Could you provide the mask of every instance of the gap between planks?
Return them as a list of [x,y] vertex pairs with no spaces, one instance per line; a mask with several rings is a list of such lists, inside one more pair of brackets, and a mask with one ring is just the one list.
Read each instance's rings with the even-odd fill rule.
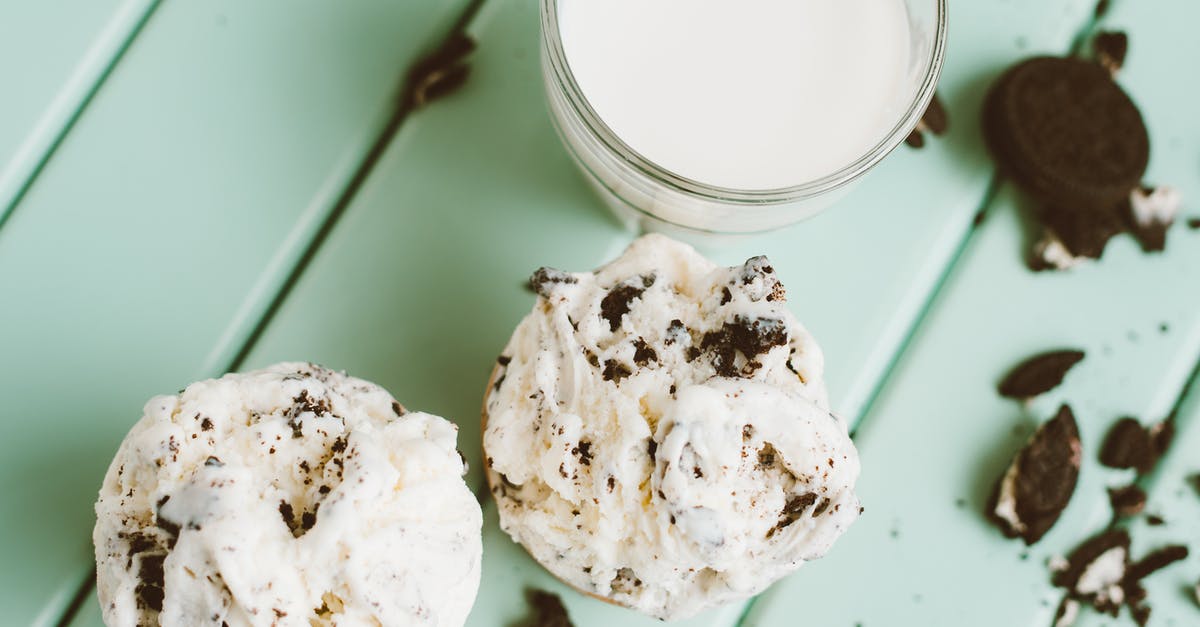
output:
[[[210,373],[216,375],[239,369],[317,253],[355,198],[377,163],[404,123],[415,110],[404,96],[406,84],[402,79],[394,101],[396,107],[380,130],[335,201],[331,209],[311,238],[296,263],[271,298],[268,305],[237,351],[222,371]],[[71,598],[70,603],[55,623],[56,627],[69,627],[95,589],[96,580],[95,571],[92,567]],[[435,49],[451,38],[465,33],[471,22],[484,4],[485,0],[472,0],[451,27],[430,49]],[[138,26],[104,73],[104,78],[109,74],[148,19],[148,14]],[[87,103],[85,100],[72,119],[72,124]],[[30,177],[22,192],[31,184],[34,177]],[[98,83],[86,100],[100,87]],[[1,227],[6,215],[0,215]],[[161,0],[153,0],[156,8]],[[60,135],[65,136],[69,126]]]
[[[66,84],[47,107],[47,111],[38,120],[9,163],[10,168],[7,174],[0,172],[0,230],[5,225],[52,157],[158,8],[163,0],[137,0],[124,6],[103,30],[96,43],[87,50],[85,58],[68,79]],[[108,54],[107,61],[91,60]]]

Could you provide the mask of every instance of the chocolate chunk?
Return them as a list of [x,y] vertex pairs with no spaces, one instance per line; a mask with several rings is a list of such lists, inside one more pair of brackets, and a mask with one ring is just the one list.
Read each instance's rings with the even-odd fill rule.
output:
[[158,528],[164,530],[168,535],[168,548],[173,549],[181,529],[179,524],[170,520],[163,516],[162,511],[163,506],[170,500],[170,495],[165,495],[159,499],[156,505],[155,518],[155,523]]
[[1043,353],[1024,360],[1007,374],[998,387],[1000,395],[1011,398],[1023,399],[1039,395],[1060,385],[1068,371],[1086,356],[1082,350],[1067,349]]
[[566,609],[560,598],[555,594],[542,590],[530,588],[526,590],[525,595],[531,611],[529,617],[523,622],[517,624],[523,627],[573,627]]
[[307,511],[302,514],[300,528],[302,533],[308,531],[315,525],[320,504],[316,503],[312,511]]
[[640,337],[633,342],[635,348],[634,361],[638,366],[645,366],[650,362],[658,360],[658,356],[656,351],[646,343],[644,339]]
[[988,507],[988,517],[1009,537],[1021,537],[1027,545],[1037,542],[1054,524],[1071,499],[1077,481],[1081,463],[1081,445],[1077,426],[1070,408],[1064,404],[1055,417],[1041,426],[1035,433],[1027,445],[1018,453],[1008,471],[998,480]]
[[984,107],[984,127],[986,140],[1001,169],[1034,197],[1052,206],[1104,209],[1114,207],[1141,181],[1149,160],[1150,137],[1137,106],[1101,66],[1078,58],[1037,57],[1026,60],[1007,71],[992,87]]
[[1088,539],[1073,550],[1067,558],[1067,567],[1055,573],[1052,578],[1052,583],[1074,593],[1081,577],[1094,562],[1103,555],[1113,549],[1119,548],[1124,550],[1127,556],[1130,545],[1130,538],[1126,529],[1114,528]]
[[450,94],[462,87],[469,75],[470,66],[465,63],[465,59],[476,47],[474,40],[465,34],[457,33],[445,41],[439,48],[422,58],[412,65],[407,74],[403,98],[403,106],[407,109],[416,110],[432,101]]
[[1134,582],[1139,582],[1146,577],[1176,562],[1187,559],[1189,552],[1188,547],[1181,545],[1170,545],[1151,552],[1136,562],[1129,565],[1126,572],[1125,581]]
[[685,326],[681,320],[674,319],[670,322],[666,332],[664,342],[665,345],[669,346],[674,344],[688,334]]
[[724,287],[722,290],[722,298],[719,304],[724,305],[730,303],[732,299],[732,294],[728,287]]
[[1122,517],[1132,516],[1140,513],[1144,510],[1147,499],[1146,493],[1135,484],[1122,487],[1108,489],[1110,502],[1115,516]]
[[163,608],[163,602],[165,598],[165,577],[164,570],[165,554],[144,554],[140,560],[138,575],[139,581],[135,588],[135,594],[142,605],[156,612],[161,612]]
[[[751,318],[739,314],[733,321],[724,323],[721,329],[706,333],[701,343],[701,349],[712,354],[714,368],[719,376],[734,377],[751,374],[762,365],[753,359],[777,346],[787,345],[789,339],[786,325],[782,320],[770,318]],[[736,353],[742,354],[747,361],[747,373],[736,366]]]
[[[600,316],[609,323],[610,331],[615,332],[620,326],[622,318],[629,312],[633,300],[640,298],[649,285],[645,285],[646,281],[637,278],[636,282],[628,281],[615,287],[607,293],[601,302],[601,309]],[[648,283],[653,284],[652,278]]]
[[1195,217],[1187,219],[1186,223],[1189,229],[1194,230],[1200,230],[1200,217]]
[[497,356],[497,364],[502,367],[506,367],[511,361],[511,357],[503,355]]
[[1146,523],[1151,526],[1162,526],[1166,524],[1165,518],[1155,514],[1148,514],[1146,517]]
[[1172,420],[1167,420],[1149,429],[1143,427],[1139,421],[1130,417],[1120,419],[1110,428],[1100,453],[1100,462],[1109,467],[1123,469],[1133,468],[1142,474],[1149,472],[1165,452],[1173,438],[1174,428]]
[[923,134],[919,130],[915,129],[905,138],[905,143],[911,147],[919,149],[924,147],[925,143]]
[[127,554],[127,558],[126,569],[131,568],[133,558],[137,555],[159,549],[160,545],[159,541],[156,537],[140,532],[135,532],[128,534],[127,539],[129,546]]
[[546,267],[542,267],[535,271],[529,280],[529,284],[536,294],[545,298],[550,298],[556,288],[561,285],[571,285],[579,283],[577,278],[565,272]]
[[295,533],[297,527],[295,519],[293,506],[288,502],[281,500],[279,505],[278,510],[283,520],[290,530]]
[[293,399],[293,405],[287,412],[288,424],[291,428],[293,438],[298,439],[303,437],[303,421],[300,417],[309,412],[318,417],[327,415],[330,410],[329,400],[325,399],[313,399],[306,390],[302,390],[300,394]]
[[581,465],[590,465],[593,455],[590,451],[592,445],[591,441],[581,440],[576,448],[574,448],[572,452],[579,457]]
[[1154,551],[1136,562],[1127,565],[1125,575],[1121,583],[1125,603],[1130,607],[1131,613],[1139,625],[1145,625],[1151,613],[1150,607],[1146,604],[1147,592],[1141,583],[1143,579],[1151,574],[1176,562],[1186,559],[1189,553],[1187,547],[1179,545],[1172,545]]
[[798,495],[790,495],[787,500],[784,507],[781,511],[778,523],[767,534],[768,538],[797,521],[809,507],[813,506],[817,499],[817,494],[809,492]]
[[775,274],[775,270],[766,256],[757,256],[747,260],[743,265],[740,272],[740,282],[753,303],[764,300],[771,302],[780,302],[786,300],[786,290]]
[[214,427],[213,423],[210,418],[206,417],[201,420],[201,431],[211,431]]
[[604,369],[602,373],[603,380],[612,381],[618,383],[632,374],[632,371],[625,365],[615,360],[610,359],[605,362]]
[[658,442],[651,437],[648,441],[648,453],[651,461],[653,464],[656,460],[656,453],[658,446]]
[[391,407],[394,414],[398,417],[404,416],[407,413],[403,406],[397,401],[391,401]]
[[1097,61],[1100,65],[1114,74],[1123,66],[1128,52],[1129,41],[1126,33],[1118,31],[1100,31],[1093,40],[1093,49]]

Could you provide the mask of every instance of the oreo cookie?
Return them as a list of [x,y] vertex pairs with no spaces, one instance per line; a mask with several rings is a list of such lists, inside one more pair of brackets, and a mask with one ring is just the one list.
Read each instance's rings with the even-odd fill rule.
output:
[[1007,537],[1021,537],[1027,545],[1035,544],[1055,523],[1071,499],[1077,482],[1082,459],[1081,446],[1077,424],[1069,407],[1064,404],[1054,418],[1041,426],[1022,450],[1016,456],[1006,472],[998,481],[988,506],[987,515]]
[[1073,256],[1100,259],[1110,239],[1126,230],[1126,223],[1121,210],[1127,204],[1123,201],[1112,206],[1079,208],[1066,206],[1054,206],[1043,209],[1040,214],[1042,223],[1054,233]]
[[1145,509],[1147,498],[1145,491],[1135,484],[1122,487],[1108,489],[1110,503],[1113,509],[1114,517],[1119,518],[1137,515]]
[[1098,611],[1116,616],[1125,600],[1122,583],[1128,574],[1129,554],[1131,538],[1125,529],[1111,529],[1087,540],[1072,551],[1063,564],[1052,576],[1052,583],[1056,586],[1066,589],[1071,598],[1088,603]]
[[1000,166],[1018,185],[1050,207],[1073,211],[1105,211],[1116,207],[1141,180],[1149,160],[1150,137],[1138,108],[1102,66],[1079,58],[1031,57],[1007,71],[990,91],[984,109],[985,140]]
[[998,391],[1001,396],[1018,399],[1031,398],[1053,389],[1061,384],[1067,372],[1086,356],[1083,351],[1075,349],[1066,349],[1042,353],[1026,359],[1011,370],[999,384]]
[[1099,460],[1106,466],[1119,469],[1134,469],[1140,474],[1145,474],[1151,471],[1169,447],[1175,432],[1173,420],[1169,419],[1148,428],[1142,426],[1139,421],[1131,417],[1123,417],[1113,424],[1108,433],[1101,450]]
[[1115,75],[1123,66],[1128,52],[1129,40],[1126,33],[1118,31],[1100,31],[1093,40],[1093,51],[1097,63]]
[[526,590],[525,595],[530,609],[530,613],[526,620],[515,624],[524,627],[573,627],[566,609],[559,596],[553,593],[543,590],[530,588]]

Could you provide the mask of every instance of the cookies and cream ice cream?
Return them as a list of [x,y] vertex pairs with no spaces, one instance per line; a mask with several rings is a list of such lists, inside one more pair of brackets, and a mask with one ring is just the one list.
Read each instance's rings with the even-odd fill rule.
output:
[[105,622],[112,627],[142,625],[339,625],[462,625],[480,583],[481,510],[462,478],[466,465],[455,447],[457,427],[437,416],[407,411],[380,386],[309,364],[283,363],[258,371],[194,383],[177,395],[153,397],[119,449],[101,488],[94,534],[99,594]]
[[734,268],[719,268],[688,247],[657,234],[638,239],[620,258],[591,274],[540,269],[531,280],[539,297],[533,310],[519,325],[500,358],[485,403],[484,453],[503,528],[556,576],[580,590],[664,619],[675,619],[758,592],[807,561],[822,556],[861,511],[853,490],[860,466],[845,423],[828,410],[820,348],[786,307],[784,289],[768,261],[760,256]]

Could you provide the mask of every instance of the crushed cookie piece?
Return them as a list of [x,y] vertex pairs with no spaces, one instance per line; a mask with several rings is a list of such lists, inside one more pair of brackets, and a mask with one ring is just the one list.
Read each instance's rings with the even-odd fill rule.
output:
[[1075,349],[1064,349],[1042,353],[1026,359],[1011,370],[999,384],[998,389],[1001,396],[1018,399],[1030,398],[1054,389],[1061,384],[1067,372],[1085,357],[1084,351]]
[[1052,527],[1068,504],[1076,485],[1082,461],[1082,449],[1077,425],[1069,406],[1063,405],[1055,417],[1041,426],[1025,446],[1014,458],[1008,469],[997,481],[987,508],[987,516],[1007,537],[1021,537],[1028,546],[1035,543]]

